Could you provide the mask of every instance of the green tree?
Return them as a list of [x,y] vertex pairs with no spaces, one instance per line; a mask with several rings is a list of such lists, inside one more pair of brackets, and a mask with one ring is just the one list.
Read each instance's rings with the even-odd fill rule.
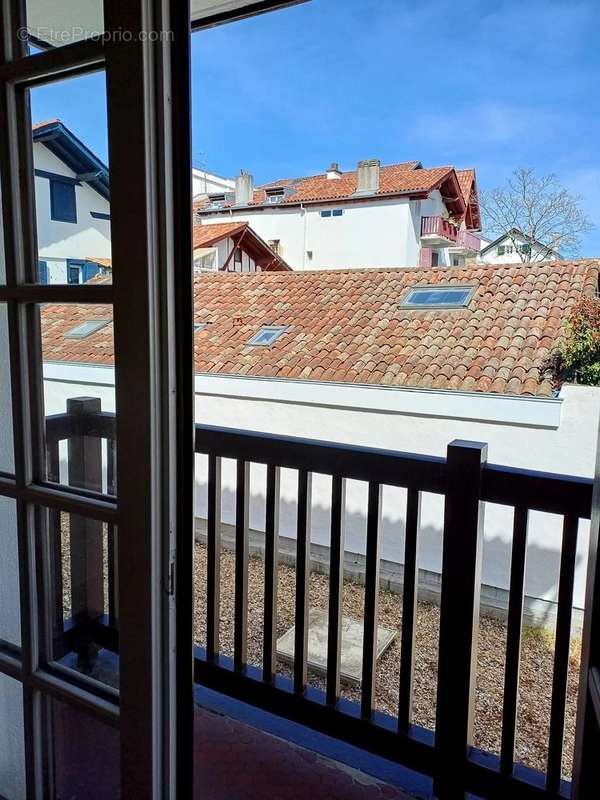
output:
[[568,382],[600,387],[600,301],[592,297],[585,297],[575,305],[565,326],[565,336],[550,360],[549,367],[555,379],[558,383]]

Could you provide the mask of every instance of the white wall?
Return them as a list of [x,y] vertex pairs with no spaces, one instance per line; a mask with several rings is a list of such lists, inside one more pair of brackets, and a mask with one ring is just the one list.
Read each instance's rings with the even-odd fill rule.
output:
[[224,192],[233,192],[235,189],[235,180],[221,177],[201,169],[193,168],[192,173],[192,193],[194,198],[200,195]]
[[[111,258],[110,221],[91,217],[90,211],[110,214],[110,203],[86,183],[75,187],[76,197],[77,223],[71,223],[52,220],[50,210],[50,184],[48,178],[35,176],[35,196],[39,258],[47,262],[50,282],[66,282],[66,259]],[[35,169],[75,178],[75,173],[71,170],[42,144],[38,142],[33,145]]]
[[[596,441],[595,429],[600,415],[600,390],[586,387],[564,386],[559,401],[530,398],[503,398],[499,396],[382,388],[370,389],[379,399],[359,394],[364,387],[244,378],[225,378],[197,376],[196,420],[208,424],[409,452],[444,456],[448,443],[457,438],[488,442],[488,462],[586,477],[593,477]],[[560,518],[535,512],[531,513],[526,593],[530,596],[556,601],[561,531]],[[64,411],[66,398],[81,395],[102,396],[105,410],[114,410],[113,369],[45,364],[46,413]],[[512,524],[512,510],[486,504],[483,583],[502,589],[508,589]],[[405,494],[402,490],[385,489],[382,528],[382,558],[402,564]],[[420,567],[435,572],[441,571],[442,498],[426,494],[422,511]],[[350,481],[347,496],[347,551],[364,553],[366,525],[366,485]],[[323,477],[314,477],[312,541],[323,544],[328,542],[330,480]],[[294,537],[296,478],[285,470],[282,479],[281,534]],[[264,522],[264,468],[252,467],[251,526],[260,529]],[[577,561],[575,605],[583,604],[588,523],[581,523]],[[232,463],[224,467],[223,521],[233,524],[235,475]],[[197,515],[206,514],[206,462],[197,456]],[[287,399],[267,399],[278,391],[277,383],[286,385]],[[68,373],[78,382],[69,385],[64,382]],[[460,414],[452,403],[463,402],[464,411]],[[423,409],[420,413],[410,412],[411,407]],[[325,385],[326,395],[317,390]],[[485,411],[489,402],[492,413]],[[488,416],[500,421],[491,423]]]

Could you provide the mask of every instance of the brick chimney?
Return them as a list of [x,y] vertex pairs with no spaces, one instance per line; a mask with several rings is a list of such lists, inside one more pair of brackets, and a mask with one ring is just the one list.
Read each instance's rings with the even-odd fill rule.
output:
[[359,161],[357,168],[357,193],[373,193],[377,192],[379,188],[380,168],[380,161],[376,159]]
[[250,174],[242,170],[235,180],[235,205],[247,205],[252,201],[254,189],[253,184],[253,176]]

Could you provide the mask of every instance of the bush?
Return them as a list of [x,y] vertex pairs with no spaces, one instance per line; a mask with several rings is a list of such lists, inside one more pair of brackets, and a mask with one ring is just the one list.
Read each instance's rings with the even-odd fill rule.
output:
[[555,380],[559,384],[565,382],[575,383],[593,386],[600,386],[600,301],[592,297],[584,297],[575,305],[565,326],[565,336],[550,360],[548,366]]

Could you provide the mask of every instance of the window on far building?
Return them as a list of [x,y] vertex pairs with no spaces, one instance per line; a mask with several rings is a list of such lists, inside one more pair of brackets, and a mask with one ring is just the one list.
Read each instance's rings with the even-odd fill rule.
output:
[[67,267],[67,284],[78,284],[82,282],[82,269],[80,265],[69,264]]
[[279,255],[281,254],[281,248],[280,239],[274,239],[272,240],[268,240],[268,244],[271,249],[274,252]]
[[434,267],[439,265],[439,253],[436,251],[432,251],[431,256],[431,266]]
[[51,220],[73,223],[77,223],[75,183],[65,181],[58,179],[50,179],[50,193],[51,215]]

